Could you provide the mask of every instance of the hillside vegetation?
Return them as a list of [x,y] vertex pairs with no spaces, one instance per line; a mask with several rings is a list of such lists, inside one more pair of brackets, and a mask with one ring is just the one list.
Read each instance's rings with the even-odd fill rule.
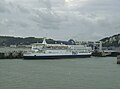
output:
[[[0,46],[4,46],[17,45],[17,46],[20,45],[29,45],[33,43],[42,43],[43,39],[43,38],[28,37],[24,38],[18,37],[4,36],[0,36]],[[120,47],[120,34],[116,34],[118,35],[115,35],[101,39],[100,41],[102,41],[104,47]],[[46,42],[49,44],[62,44],[60,43],[70,45],[75,44],[75,41],[71,39],[67,41],[63,41],[50,39],[46,39]]]
[[[17,45],[17,46],[20,45],[29,45],[33,43],[42,43],[43,39],[44,38],[27,37],[27,38],[16,37],[4,36],[0,36],[0,46],[4,46]],[[74,40],[71,39],[67,41],[58,41],[51,39],[46,39],[46,42],[49,44],[56,44],[54,43],[58,44],[62,44],[60,43],[66,44],[70,44],[68,45],[75,44]]]

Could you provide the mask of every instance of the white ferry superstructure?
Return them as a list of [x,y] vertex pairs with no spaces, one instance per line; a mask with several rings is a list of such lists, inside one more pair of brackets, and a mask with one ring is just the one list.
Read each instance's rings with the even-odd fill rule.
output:
[[47,44],[45,38],[42,43],[36,43],[32,44],[32,48],[31,52],[28,52],[23,55],[24,59],[54,59],[69,58],[86,58],[91,57],[92,52],[91,51],[91,47],[87,47],[83,45],[73,45],[57,44]]

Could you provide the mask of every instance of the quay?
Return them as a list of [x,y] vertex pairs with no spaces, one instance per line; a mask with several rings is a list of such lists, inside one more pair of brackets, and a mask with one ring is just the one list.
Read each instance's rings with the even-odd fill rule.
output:
[[[23,53],[24,55],[25,51],[13,51],[9,52],[0,52],[0,59],[18,59],[23,58]],[[97,57],[117,57],[117,64],[120,64],[120,52],[92,52],[92,56]]]
[[10,52],[0,52],[0,59],[18,59],[23,58],[23,55],[24,51],[12,51]]
[[92,52],[92,56],[99,57],[117,57],[120,53],[120,51],[107,50],[103,50],[105,51],[96,51]]
[[116,49],[118,50],[114,49],[111,50],[105,49],[102,47],[102,42],[100,40],[99,42],[95,42],[93,48],[92,56],[99,57],[118,57],[116,56],[120,54],[120,50]]

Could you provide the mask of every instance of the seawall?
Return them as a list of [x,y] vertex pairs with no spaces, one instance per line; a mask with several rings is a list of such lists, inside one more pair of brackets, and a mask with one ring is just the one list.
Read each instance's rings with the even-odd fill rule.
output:
[[23,58],[23,55],[24,51],[13,51],[11,52],[0,52],[0,59],[16,59]]

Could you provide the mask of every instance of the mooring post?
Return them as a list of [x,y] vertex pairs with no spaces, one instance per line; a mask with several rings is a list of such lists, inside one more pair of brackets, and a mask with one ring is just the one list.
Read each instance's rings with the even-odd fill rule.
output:
[[117,64],[120,64],[120,55],[118,55],[117,58]]

